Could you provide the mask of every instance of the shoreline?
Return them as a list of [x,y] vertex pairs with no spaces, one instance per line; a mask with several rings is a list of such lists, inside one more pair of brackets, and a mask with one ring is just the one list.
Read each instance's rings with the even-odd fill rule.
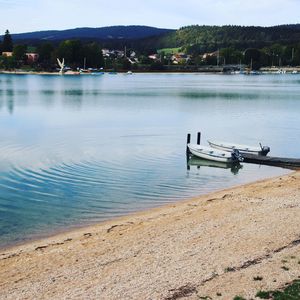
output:
[[77,223],[72,225],[67,225],[67,228],[62,228],[60,227],[54,230],[49,231],[48,233],[44,232],[34,234],[30,237],[26,238],[22,241],[12,242],[6,245],[2,246],[0,244],[0,256],[2,252],[10,251],[12,249],[21,247],[25,246],[29,244],[36,243],[48,239],[55,238],[62,235],[73,234],[71,233],[90,228],[97,226],[103,226],[107,223],[116,222],[121,219],[133,217],[140,214],[145,214],[172,206],[175,204],[179,204],[192,201],[192,200],[207,196],[212,195],[216,193],[229,191],[233,189],[250,185],[261,182],[261,181],[270,180],[281,176],[285,176],[290,174],[294,172],[297,172],[298,168],[293,169],[291,168],[286,172],[282,174],[255,180],[240,184],[236,184],[231,186],[210,191],[206,193],[193,196],[186,198],[175,200],[166,204],[158,204],[154,206],[146,208],[143,208],[115,216],[108,217],[101,220],[96,220],[92,222],[81,223]]
[[[28,71],[16,70],[12,71],[0,70],[0,74],[9,75],[42,75],[63,76],[61,75],[68,76],[77,76],[81,75],[85,76],[89,75],[98,76],[102,75],[109,74],[113,72],[117,74],[123,74],[128,75],[127,72],[129,71],[120,70],[122,71],[113,71],[109,70],[101,72],[99,74],[91,72],[92,73],[78,73],[77,71],[73,71],[62,74],[58,72],[36,71]],[[129,75],[136,74],[199,74],[210,75],[208,74],[215,75],[217,74],[222,75],[228,75],[228,73],[224,72],[222,68],[218,70],[211,68],[204,68],[197,71],[195,70],[146,70],[148,71],[142,70],[132,70],[132,73]],[[273,75],[292,74],[293,70],[297,72],[296,74],[300,74],[300,67],[299,66],[295,67],[264,67],[260,70],[262,74],[267,75]],[[277,73],[281,71],[287,73]]]
[[[233,294],[248,297],[253,297],[254,290],[271,287],[276,289],[289,280],[296,279],[300,271],[300,264],[293,265],[287,256],[296,256],[295,261],[300,261],[300,246],[298,229],[300,224],[300,171],[223,190],[120,217],[97,224],[60,233],[49,237],[0,250],[0,296],[8,299],[32,297],[39,295],[39,298],[90,297],[102,296],[106,299],[166,299],[185,288],[191,298],[208,295],[214,299],[232,299]],[[289,270],[280,269],[283,259],[288,260]],[[252,277],[264,274],[262,281],[254,281]],[[217,298],[213,291],[221,293]],[[234,287],[231,282],[237,282]]]
[[[97,76],[110,75],[111,71],[105,71],[102,73],[100,72],[99,74],[95,73],[81,73],[73,72],[61,74],[58,72],[48,72],[26,71],[0,71],[0,76],[1,74],[6,75],[31,75],[62,76]],[[117,71],[113,74],[111,75],[122,74],[126,75],[141,74],[193,74],[214,75],[218,74],[222,75],[225,73],[221,71],[189,71],[185,70],[171,71],[164,70],[160,71],[149,71],[135,70],[130,74],[128,74],[127,71]]]

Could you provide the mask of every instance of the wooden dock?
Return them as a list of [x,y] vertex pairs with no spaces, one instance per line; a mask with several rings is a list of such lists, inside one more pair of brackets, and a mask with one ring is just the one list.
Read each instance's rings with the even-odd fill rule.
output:
[[[300,168],[300,159],[293,158],[275,157],[259,155],[250,154],[246,154],[242,153],[244,160],[243,162],[263,165],[267,165],[274,166],[291,169],[295,170],[299,170]],[[201,132],[197,132],[197,144],[200,145],[201,139]],[[188,145],[191,141],[191,134],[187,134],[187,143]],[[190,153],[188,147],[186,147],[186,149],[187,161],[188,161]]]
[[294,169],[300,169],[300,159],[290,158],[277,157],[265,156],[249,154],[241,154],[244,158],[244,162],[265,165],[276,166],[285,168]]

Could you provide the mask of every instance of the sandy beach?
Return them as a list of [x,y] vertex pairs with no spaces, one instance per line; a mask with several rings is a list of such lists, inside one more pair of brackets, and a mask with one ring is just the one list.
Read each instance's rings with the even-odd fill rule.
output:
[[232,299],[237,295],[242,296],[246,299],[254,299],[258,290],[280,289],[300,276],[300,171],[283,176],[229,189],[109,221],[98,225],[80,229],[12,248],[0,251],[0,299],[160,299],[164,300],[187,299]]

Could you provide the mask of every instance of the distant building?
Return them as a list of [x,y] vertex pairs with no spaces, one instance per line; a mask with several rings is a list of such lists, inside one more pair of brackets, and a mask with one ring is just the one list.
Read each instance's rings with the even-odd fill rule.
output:
[[109,49],[102,49],[102,55],[105,57],[109,57],[110,51]]
[[210,57],[218,57],[219,55],[219,51],[218,50],[210,53],[204,53],[202,57],[203,60],[205,60]]
[[173,63],[174,64],[180,64],[187,63],[191,58],[190,56],[183,53],[179,53],[172,55],[171,59]]
[[28,54],[28,52],[25,54],[27,58],[27,63],[33,63],[37,62],[39,58],[39,54],[30,52]]
[[8,57],[12,57],[13,56],[13,52],[2,52],[2,56]]
[[112,58],[121,58],[125,56],[125,52],[124,51],[116,50],[102,49],[102,54],[103,56],[109,58],[107,57]]
[[135,58],[136,56],[136,52],[135,51],[131,51],[130,54],[130,58]]
[[157,54],[152,54],[148,56],[148,58],[156,61],[160,59],[160,56]]
[[[30,64],[33,63],[37,62],[39,58],[39,54],[37,53],[36,52],[36,48],[34,47],[27,47],[27,50],[25,54],[26,58],[26,62]],[[11,57],[13,56],[13,52],[2,52],[2,56],[7,57]]]

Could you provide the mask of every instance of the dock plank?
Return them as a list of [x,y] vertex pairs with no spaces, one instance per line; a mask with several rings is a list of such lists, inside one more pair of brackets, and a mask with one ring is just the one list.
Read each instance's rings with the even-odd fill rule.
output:
[[300,159],[292,158],[277,157],[265,156],[249,154],[243,154],[244,160],[244,162],[249,163],[259,164],[275,166],[288,168],[293,169],[299,169],[300,167]]

